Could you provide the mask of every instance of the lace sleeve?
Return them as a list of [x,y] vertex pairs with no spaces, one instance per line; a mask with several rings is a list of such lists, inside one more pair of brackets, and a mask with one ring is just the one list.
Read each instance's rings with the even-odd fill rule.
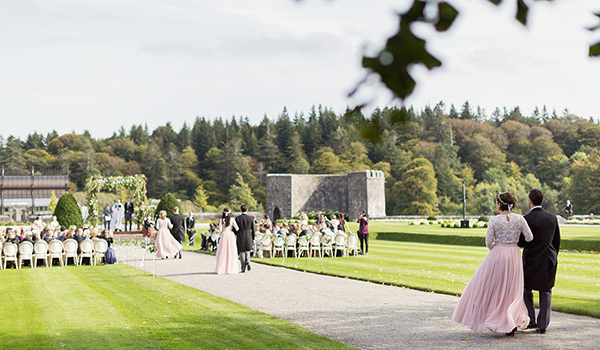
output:
[[529,226],[525,218],[521,216],[520,218],[522,225],[522,232],[525,238],[525,241],[529,242],[533,240],[533,235]]
[[486,233],[486,237],[485,241],[486,245],[490,251],[493,247],[495,242],[495,232],[494,228],[495,228],[493,217],[489,220]]

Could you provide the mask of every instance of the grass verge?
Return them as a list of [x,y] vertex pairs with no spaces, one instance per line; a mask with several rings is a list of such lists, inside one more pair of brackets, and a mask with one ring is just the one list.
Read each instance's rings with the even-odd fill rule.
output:
[[150,275],[132,267],[120,265],[88,267],[44,268],[0,271],[0,294],[6,297],[0,310],[0,343],[4,349],[195,349],[351,349],[346,345],[317,335],[289,322],[267,315],[213,295],[161,278],[154,278]]

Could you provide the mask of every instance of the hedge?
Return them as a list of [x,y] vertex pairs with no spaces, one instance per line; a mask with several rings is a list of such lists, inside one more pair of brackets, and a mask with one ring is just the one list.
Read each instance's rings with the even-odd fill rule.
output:
[[[436,235],[420,234],[400,232],[380,232],[378,233],[371,233],[370,235],[373,239],[384,240],[410,242],[454,245],[477,246],[485,246],[485,238],[483,237],[448,235]],[[574,240],[570,239],[561,239],[561,250],[572,250],[583,251],[600,252],[600,241],[596,240],[586,240],[578,239]]]

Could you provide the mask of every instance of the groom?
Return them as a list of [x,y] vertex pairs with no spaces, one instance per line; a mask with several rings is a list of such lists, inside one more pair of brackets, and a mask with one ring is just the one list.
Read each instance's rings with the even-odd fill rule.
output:
[[[524,282],[525,289],[524,294],[524,299],[530,319],[529,328],[538,328],[539,333],[544,334],[549,323],[551,310],[551,290],[555,283],[555,279],[560,245],[560,232],[556,216],[542,208],[543,194],[539,189],[532,189],[529,194],[528,204],[531,209],[529,213],[524,216],[533,234],[533,240],[526,243],[522,234],[518,246],[524,247],[523,254]],[[539,294],[539,314],[536,322],[532,290],[537,290]]]
[[255,230],[253,218],[247,214],[247,206],[242,204],[241,209],[242,214],[235,218],[238,228],[234,233],[237,235],[237,246],[241,264],[241,272],[244,273],[246,269],[251,270],[250,261],[250,252],[252,249],[252,243],[255,237]]
[[[173,209],[174,215],[170,219],[172,224],[171,233],[176,240],[181,244],[185,241],[184,219],[182,215],[179,214],[179,209],[176,205]],[[180,260],[182,257],[182,249],[175,256],[175,258],[179,257]]]

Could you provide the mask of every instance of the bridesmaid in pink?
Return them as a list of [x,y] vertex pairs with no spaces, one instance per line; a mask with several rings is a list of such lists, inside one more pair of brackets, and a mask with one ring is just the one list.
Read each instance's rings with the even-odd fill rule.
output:
[[216,256],[216,274],[237,274],[239,271],[237,244],[236,237],[233,231],[238,229],[235,220],[231,220],[231,212],[229,208],[223,208],[222,217],[219,222],[220,236]]
[[182,248],[181,244],[175,239],[169,230],[172,226],[170,219],[166,215],[166,211],[162,210],[159,213],[159,217],[156,223],[157,232],[155,242],[157,249],[156,257],[161,259],[166,258],[170,256],[174,257]]
[[523,268],[520,250],[517,244],[522,233],[527,241],[531,241],[534,237],[525,219],[520,215],[512,213],[516,200],[510,192],[497,194],[495,200],[499,215],[490,218],[486,236],[486,244],[490,252],[476,271],[464,291],[454,312],[452,320],[479,332],[492,332],[505,333],[509,336],[513,336],[518,328],[527,328],[529,318],[523,297],[524,283]]

